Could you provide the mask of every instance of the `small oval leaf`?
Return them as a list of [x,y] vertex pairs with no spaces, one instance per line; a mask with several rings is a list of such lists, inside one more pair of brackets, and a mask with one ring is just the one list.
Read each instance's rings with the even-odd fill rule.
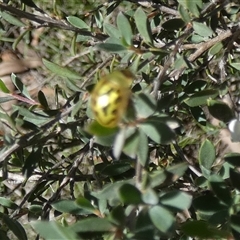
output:
[[205,168],[209,170],[210,170],[216,158],[216,154],[214,144],[213,146],[212,142],[207,139],[202,143],[202,144],[200,148],[199,155],[199,163]]

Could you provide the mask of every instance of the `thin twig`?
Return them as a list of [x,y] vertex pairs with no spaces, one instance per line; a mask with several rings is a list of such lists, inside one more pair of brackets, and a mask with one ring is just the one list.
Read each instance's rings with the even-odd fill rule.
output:
[[64,111],[57,115],[54,119],[35,130],[22,136],[8,149],[0,155],[0,164],[5,161],[6,161],[9,156],[14,152],[19,149],[30,145],[31,139],[33,137],[38,133],[46,131],[47,129],[56,123],[61,119],[66,116],[71,112],[74,107],[75,106],[71,106]]
[[107,36],[102,34],[94,33],[93,33],[89,31],[77,28],[71,25],[59,20],[54,19],[49,17],[36,15],[20,10],[6,4],[2,3],[0,3],[0,9],[3,11],[7,11],[17,16],[19,17],[17,18],[24,18],[38,23],[45,27],[58,28],[66,30],[69,30],[85,36],[90,36],[96,39],[101,41],[106,39]]
[[[29,198],[32,194],[37,188],[41,182],[47,179],[51,179],[51,172],[58,168],[64,163],[69,160],[70,160],[69,157],[63,159],[57,163],[52,167],[38,179],[37,183],[31,190],[31,191],[26,194],[21,202],[18,207],[12,214],[11,217],[13,217],[17,215],[19,210],[22,208],[26,201],[28,201]],[[60,190],[68,183],[70,179],[75,173],[77,167],[80,163],[81,162],[83,157],[88,150],[89,146],[89,143],[88,143],[84,146],[78,151],[79,155],[77,160],[71,159],[72,162],[73,160],[73,165],[70,170],[67,176],[61,176],[62,178],[57,180],[61,180],[62,182],[59,188]],[[49,201],[54,199],[58,196],[57,194],[61,192],[59,191],[57,191],[50,199]],[[85,181],[87,178],[87,176],[85,176]]]
[[[214,38],[206,42],[204,42],[197,44],[192,45],[193,48],[197,49],[196,51],[189,56],[187,60],[191,63],[193,62],[206,51],[217,43],[222,41],[232,36],[233,35],[233,31],[231,30],[227,30]],[[181,68],[176,70],[173,70],[169,75],[170,79],[172,77],[180,76],[186,68],[185,66]],[[188,44],[187,48],[191,47]],[[239,29],[238,29],[235,31],[239,31]]]
[[73,164],[67,175],[62,181],[60,185],[57,189],[57,190],[52,196],[46,203],[43,209],[42,214],[42,220],[46,220],[46,219],[51,208],[51,203],[57,200],[63,188],[68,185],[75,176],[76,171],[78,168],[78,167],[83,160],[84,157],[86,153],[89,149],[89,143],[87,143],[79,152],[79,154],[76,160],[74,160]]
[[165,80],[166,78],[167,72],[172,64],[174,59],[180,48],[182,44],[185,39],[191,32],[191,27],[187,27],[185,31],[181,36],[177,42],[174,48],[170,54],[163,67],[159,73],[155,81],[154,88],[152,93],[155,98],[159,97],[158,96],[158,91],[161,85]]

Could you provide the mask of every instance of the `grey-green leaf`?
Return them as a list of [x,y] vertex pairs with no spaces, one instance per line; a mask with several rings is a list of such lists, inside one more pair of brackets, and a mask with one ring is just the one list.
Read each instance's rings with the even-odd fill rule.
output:
[[49,70],[57,75],[59,75],[59,76],[68,78],[73,79],[80,79],[80,74],[74,71],[64,67],[60,66],[45,59],[43,59],[43,63]]
[[132,39],[133,35],[132,31],[131,26],[128,19],[127,18],[122,12],[120,12],[117,17],[117,24],[118,28],[121,33],[123,39],[126,43],[126,44],[130,46],[131,44],[132,46]]
[[139,7],[136,11],[134,15],[135,22],[138,30],[145,42],[151,44],[153,43],[152,35],[149,22],[147,17],[145,13],[141,7]]
[[207,139],[202,143],[202,144],[200,148],[199,157],[199,163],[205,168],[209,170],[210,170],[216,158],[216,154],[214,144],[213,146],[212,142]]
[[53,221],[37,221],[32,223],[33,228],[46,240],[61,239],[68,239],[75,240],[79,239],[77,236],[76,231],[72,231],[72,229],[71,229],[64,227]]
[[217,97],[218,95],[218,91],[216,90],[209,89],[198,92],[192,95],[188,98],[185,101],[186,104],[191,107],[194,107],[207,104],[208,99],[212,98],[213,99]]
[[211,28],[210,28],[206,25],[202,23],[198,22],[195,22],[194,20],[193,24],[193,28],[195,32],[199,35],[203,37],[211,37],[213,34],[213,32]]
[[175,137],[175,133],[172,130],[166,123],[162,122],[161,123],[161,119],[156,117],[157,118],[153,117],[148,119],[144,122],[139,125],[140,129],[150,138],[157,143],[162,144],[167,144],[171,142]]
[[161,206],[153,206],[149,211],[149,215],[151,220],[157,229],[158,229],[163,233],[167,235],[169,235],[174,231],[175,225],[175,218],[171,212],[165,208]]
[[146,134],[140,129],[139,130],[139,138],[137,152],[137,160],[140,162],[142,166],[146,166],[148,158],[148,139]]
[[188,209],[191,205],[192,200],[192,196],[184,192],[183,192],[176,190],[175,191],[171,191],[166,193],[160,197],[160,200],[161,204],[166,205],[164,206],[170,207],[179,211],[182,211]]
[[[81,220],[74,224],[69,227],[69,230],[72,232],[110,232],[114,230],[114,226],[105,218],[103,218],[89,217],[89,218]],[[66,239],[71,239],[69,238],[63,238]]]
[[13,25],[20,27],[25,27],[25,24],[17,18],[9,14],[5,11],[4,12],[0,12],[0,16],[8,22]]
[[11,77],[11,79],[13,83],[16,87],[23,95],[29,99],[32,99],[27,89],[27,88],[18,77],[14,74],[12,74]]
[[121,38],[121,34],[117,28],[111,24],[107,23],[103,23],[105,24],[103,25],[106,32],[110,37],[114,37],[119,39]]
[[88,24],[87,24],[81,19],[77,17],[73,16],[68,16],[67,19],[68,22],[75,27],[82,29],[88,29],[90,28]]

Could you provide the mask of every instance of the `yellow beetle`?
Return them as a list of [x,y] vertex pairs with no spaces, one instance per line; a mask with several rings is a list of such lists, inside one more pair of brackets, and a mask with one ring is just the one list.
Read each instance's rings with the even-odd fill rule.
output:
[[132,73],[128,70],[123,70],[121,71],[115,71],[103,77],[95,86],[91,94],[91,109],[93,113],[95,118],[101,125],[109,128],[113,128],[118,125],[127,109],[131,94],[130,86],[131,86],[133,79]]

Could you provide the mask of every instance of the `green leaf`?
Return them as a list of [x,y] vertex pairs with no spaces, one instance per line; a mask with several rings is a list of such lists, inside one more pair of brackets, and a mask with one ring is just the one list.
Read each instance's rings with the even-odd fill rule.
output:
[[156,100],[149,94],[148,94],[141,93],[135,96],[134,97],[134,106],[138,116],[138,118],[146,118],[153,114],[156,110]]
[[49,109],[48,103],[46,98],[43,92],[40,90],[38,93],[38,100],[41,105],[44,109]]
[[236,62],[230,62],[229,64],[234,68],[240,71],[240,63]]
[[178,11],[181,16],[181,17],[185,23],[189,23],[191,21],[191,17],[190,17],[189,13],[183,5],[179,4],[178,9]]
[[193,21],[193,28],[195,32],[199,35],[203,37],[211,37],[213,34],[212,28],[211,30],[209,27],[202,23]]
[[194,32],[191,37],[191,42],[194,43],[200,43],[205,41],[209,39],[207,38],[206,40],[206,38],[201,36],[197,34],[194,33],[196,32]]
[[13,209],[13,210],[18,208],[18,205],[13,202],[10,200],[4,197],[0,197],[0,205],[7,208]]
[[200,11],[202,9],[203,5],[202,0],[196,0],[192,1],[190,0],[186,0],[189,11],[196,16],[199,17]]
[[156,228],[166,235],[170,235],[173,234],[175,226],[175,218],[171,212],[165,208],[161,206],[155,206],[151,208],[150,207],[149,214],[150,218]]
[[178,30],[184,27],[185,26],[185,22],[182,19],[178,18],[175,18],[168,20],[162,24],[162,27],[168,31],[173,31]]
[[132,45],[132,39],[133,35],[132,31],[131,26],[127,17],[121,12],[120,12],[117,17],[117,26],[119,30],[121,33],[123,39],[129,47],[130,46]]
[[191,206],[192,200],[192,196],[184,192],[183,192],[176,190],[175,191],[171,191],[166,193],[162,195],[161,196],[159,200],[160,200],[160,203],[167,207],[169,207],[177,211],[182,211],[187,209]]
[[0,97],[0,103],[3,103],[8,102],[12,100],[16,100],[15,99],[12,95],[11,95],[4,97]]
[[73,16],[68,16],[67,19],[68,22],[75,27],[81,29],[85,29],[89,30],[90,28],[88,24],[87,24],[81,19],[77,17]]
[[115,176],[123,174],[133,168],[131,167],[130,163],[118,162],[116,163],[110,164],[105,167],[101,172],[101,174],[108,176]]
[[4,92],[5,93],[10,93],[10,91],[2,80],[0,78],[0,91]]
[[76,43],[81,42],[86,42],[91,40],[92,38],[91,36],[81,35],[82,34],[77,34],[76,40],[75,37],[72,39],[72,44],[71,54],[74,55],[76,55],[72,53],[72,52],[76,52],[76,47],[77,47]]
[[153,225],[148,213],[145,208],[141,211],[140,211],[136,220],[136,233],[134,237],[134,239],[154,239],[155,233],[154,235],[155,231],[154,225]]
[[205,113],[201,107],[194,107],[190,109],[191,113],[196,121],[201,124],[205,126],[206,126],[207,118],[205,114]]
[[240,191],[240,173],[233,169],[230,169],[230,179],[233,186],[235,188],[239,191]]
[[231,193],[229,187],[223,180],[219,175],[214,174],[208,178],[209,183],[212,189],[215,194],[221,201],[227,205],[231,206],[232,200]]
[[235,230],[238,234],[239,237],[240,229],[240,215],[234,215],[236,214],[232,215],[231,214],[230,221],[231,228]]
[[124,51],[125,51],[128,49],[124,46],[119,44],[109,43],[99,43],[101,44],[97,44],[96,47],[101,50],[108,51],[106,52],[118,53]]
[[230,178],[230,170],[232,167],[228,162],[224,162],[219,172],[219,175],[225,180]]
[[77,37],[78,36],[82,36],[78,34],[79,35],[75,34],[74,34],[73,38],[72,36],[70,51],[71,55],[76,55],[76,44],[77,42],[76,43]]
[[122,36],[118,29],[114,26],[113,25],[108,23],[104,23],[104,28],[106,33],[111,37],[112,37],[116,38],[121,39],[121,35]]
[[149,22],[147,17],[145,13],[141,7],[139,7],[136,11],[134,15],[134,19],[135,19],[136,26],[141,36],[145,42],[151,44],[153,43],[152,34]]
[[3,122],[5,120],[12,129],[16,129],[15,123],[11,117],[0,107],[0,118]]
[[42,212],[42,207],[41,203],[37,204],[33,204],[29,207],[29,211],[35,214],[38,214],[40,216]]
[[139,124],[140,129],[150,138],[155,142],[161,144],[167,144],[171,142],[175,138],[175,134],[172,130],[166,123],[162,122],[162,119],[157,117],[151,117],[153,118],[149,118],[144,122]]
[[203,91],[207,85],[207,81],[203,80],[195,80],[197,81],[190,82],[190,84],[184,88],[184,91],[188,94],[190,94]]
[[23,107],[17,106],[15,106],[15,109],[18,109],[20,115],[23,116],[23,119],[32,123],[36,125],[38,125],[46,123],[48,120],[49,122],[49,116],[45,115],[42,115],[46,113],[41,112],[43,113],[41,115],[40,113],[36,113],[27,109]]
[[225,161],[236,167],[240,167],[240,153],[229,153],[225,155],[224,158]]
[[210,170],[213,164],[216,159],[216,155],[215,148],[211,141],[210,142],[207,138],[202,144],[200,148],[199,155],[199,163],[204,167],[209,170]]
[[83,197],[78,197],[75,201],[75,202],[77,205],[78,206],[83,209],[85,210],[93,213],[97,211],[97,209],[95,209],[89,200]]
[[68,239],[75,240],[79,239],[79,238],[76,233],[76,231],[74,231],[71,229],[64,227],[53,221],[35,221],[37,222],[32,222],[31,224],[36,231],[46,240],[61,239]]
[[174,67],[175,69],[179,69],[184,68],[188,66],[186,61],[185,57],[181,56],[182,55],[177,55],[177,57],[174,63]]
[[199,217],[205,220],[209,219],[212,215],[219,211],[225,210],[227,208],[226,205],[222,204],[218,198],[209,194],[207,195],[203,195],[198,197],[193,200],[193,206],[196,210],[199,215]]
[[3,223],[6,224],[6,225],[13,233],[19,240],[27,240],[27,236],[25,231],[21,224],[17,221],[7,216],[6,214],[0,213],[0,218],[1,218]]
[[197,220],[193,220],[191,221],[186,221],[186,222],[182,224],[181,229],[184,233],[185,235],[202,239],[222,239],[222,238],[226,239],[229,237],[229,233],[224,231],[219,230],[216,228],[211,227],[208,222]]
[[139,138],[137,150],[137,159],[144,168],[147,165],[148,161],[148,151],[149,153],[148,144],[148,139],[146,134],[140,129],[139,130]]
[[109,217],[108,218],[110,221],[116,225],[123,227],[124,227],[125,222],[126,218],[124,213],[125,209],[121,206],[118,206],[114,208],[111,212]]
[[157,170],[153,171],[150,176],[150,184],[153,188],[165,183],[170,185],[171,184],[179,178],[184,175],[184,174],[188,168],[188,164],[185,162],[183,163],[177,164],[169,167],[165,169]]
[[224,209],[226,210],[221,210],[212,215],[209,219],[209,221],[208,219],[210,225],[217,226],[222,225],[226,223],[226,219],[230,220],[229,219],[229,214],[230,216],[228,209]]
[[203,5],[202,0],[193,0],[195,1],[189,0],[178,0],[179,4],[180,4],[190,11],[194,16],[199,17],[200,11],[199,11],[202,7]]
[[101,11],[95,11],[95,14],[94,12],[93,16],[95,20],[96,26],[97,24],[98,29],[102,29],[102,25],[103,23],[104,17]]
[[138,152],[138,149],[140,137],[138,132],[134,126],[134,128],[130,128],[130,127],[126,129],[126,134],[128,134],[128,136],[125,142],[124,149],[123,147],[123,152],[130,157],[134,159],[135,159]]
[[186,104],[191,107],[194,107],[202,105],[206,105],[208,100],[208,99],[212,98],[213,99],[217,97],[218,96],[218,92],[217,90],[207,89],[209,90],[204,90],[200,92],[198,92],[192,95],[188,98],[185,101]]
[[81,75],[78,73],[74,71],[64,67],[62,67],[45,59],[41,59],[43,60],[43,63],[47,68],[48,69],[55,74],[64,78],[67,78],[71,79],[76,80],[78,79],[79,81]]
[[120,187],[124,184],[128,183],[128,184],[133,182],[132,178],[131,180],[125,181],[120,181],[105,185],[103,189],[101,191],[93,192],[92,195],[99,199],[104,200],[118,199],[118,192]]
[[142,201],[147,204],[151,205],[155,205],[159,203],[159,198],[155,191],[151,188],[147,188],[146,190],[145,188],[142,194]]
[[97,143],[103,146],[108,146],[108,147],[113,145],[114,139],[115,139],[115,135],[109,135],[105,136],[96,136],[95,139],[95,143]]
[[123,184],[119,189],[119,196],[121,200],[124,204],[138,204],[142,203],[141,194],[141,192],[134,186],[130,184]]
[[[72,232],[82,233],[87,232],[112,232],[116,229],[115,228],[107,219],[103,218],[101,218],[89,217],[89,218],[81,220],[69,227],[68,229]],[[70,238],[66,238],[64,239],[68,239]]]
[[14,74],[12,74],[11,77],[11,79],[13,83],[20,92],[27,98],[31,100],[32,100],[32,99],[27,89],[27,88],[18,77]]
[[58,211],[64,213],[69,213],[77,215],[81,215],[88,214],[92,213],[92,209],[85,209],[79,206],[79,204],[73,200],[60,200],[52,204],[52,207]]
[[210,56],[213,56],[220,52],[223,48],[223,44],[220,42],[218,42],[210,48],[208,52]]
[[25,27],[25,24],[17,18],[9,14],[5,11],[4,12],[0,12],[0,16],[5,20],[11,24],[19,27]]
[[213,117],[218,119],[226,123],[227,123],[235,117],[233,112],[232,110],[226,103],[222,102],[223,101],[209,99],[207,103],[209,112]]

